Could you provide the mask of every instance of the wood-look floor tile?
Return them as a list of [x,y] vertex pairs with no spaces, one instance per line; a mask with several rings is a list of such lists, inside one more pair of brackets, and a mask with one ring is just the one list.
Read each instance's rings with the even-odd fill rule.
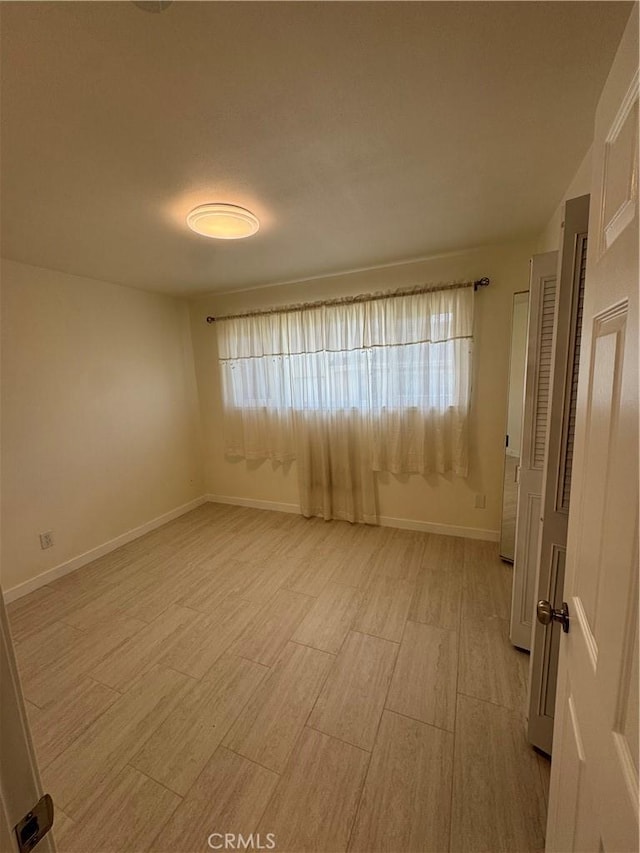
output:
[[284,543],[288,541],[287,532],[280,527],[272,526],[267,526],[263,531],[258,534],[251,536],[250,540],[236,551],[236,555],[237,559],[251,563],[255,562],[262,563],[268,560],[276,552],[280,552]]
[[242,634],[231,648],[229,652],[271,667],[277,660],[285,646],[314,603],[312,597],[283,589],[278,591],[250,622]]
[[156,620],[150,623],[103,659],[91,672],[91,677],[102,683],[121,691],[126,690],[132,682],[155,666],[162,653],[179,639],[181,635],[199,616],[195,611],[173,605]]
[[432,534],[426,534],[422,557],[422,566],[429,568],[461,572],[464,563],[465,545],[466,540],[460,537]]
[[38,631],[31,634],[21,642],[15,645],[15,652],[22,679],[27,680],[37,675],[41,670],[45,669],[66,655],[71,648],[78,643],[82,642],[84,636],[83,632],[63,622],[57,621],[41,627]]
[[453,770],[453,734],[386,711],[383,715],[348,850],[363,853],[411,853],[426,852],[441,853],[448,850],[450,823],[451,789]]
[[44,770],[44,780],[56,803],[75,820],[96,787],[103,782],[110,773],[123,767],[139,750],[142,745],[171,712],[188,681],[186,676],[170,670],[156,669],[142,677],[129,691],[120,697],[78,737],[75,741]]
[[465,568],[476,567],[481,567],[487,564],[493,564],[501,562],[499,555],[499,546],[497,542],[468,538],[463,540],[463,561]]
[[324,652],[305,646],[289,643],[271,673],[254,695],[224,740],[225,746],[277,772],[281,772],[285,766],[295,742],[315,702],[329,670],[334,661],[334,657]]
[[53,835],[55,840],[58,853],[75,853],[74,846],[69,847],[69,843],[73,844],[76,830],[75,824],[57,804],[54,804],[54,812]]
[[301,524],[297,524],[291,533],[285,546],[281,553],[282,558],[299,565],[323,547],[324,543],[330,539],[325,521],[318,518],[304,519]]
[[[220,746],[216,751],[187,795],[158,835],[150,849],[158,853],[190,853],[209,850],[207,839],[215,833],[241,835],[245,838],[256,832],[261,817],[279,779],[278,775]],[[269,841],[263,833],[262,844]],[[221,839],[215,836],[214,843],[221,843]]]
[[195,682],[187,689],[174,709],[130,762],[135,767],[180,795],[185,795],[226,734],[229,728],[269,670],[251,661],[226,656],[217,661],[205,680]]
[[354,588],[329,581],[321,593],[293,636],[294,641],[335,654],[339,651],[346,636],[352,625],[359,606],[361,592]]
[[400,642],[414,591],[414,584],[409,581],[395,579],[382,576],[375,576],[366,587],[358,613],[354,622],[354,630],[369,634],[395,642]]
[[399,652],[386,704],[388,709],[453,732],[455,717],[458,641],[456,632],[434,626],[408,621]]
[[[155,554],[149,553],[144,555],[128,550],[133,546],[133,542],[117,551],[102,557],[88,565],[82,572],[69,574],[54,582],[68,593],[72,592],[77,596],[82,593],[86,594],[100,589],[100,598],[107,593],[116,595],[146,585],[151,576],[147,573],[147,569],[152,566],[157,558]],[[88,600],[97,600],[98,596],[89,596]]]
[[335,663],[308,722],[309,726],[364,749],[371,750],[386,698],[399,645],[389,641],[359,633],[350,632]]
[[291,564],[285,561],[268,559],[251,561],[252,574],[239,592],[242,598],[256,603],[265,604],[270,600],[281,587],[285,586],[293,570]]
[[61,591],[53,589],[51,584],[36,590],[8,604],[7,610],[12,638],[16,646],[32,635],[39,633],[51,623],[59,621],[60,615],[65,613],[72,603],[70,596]]
[[344,552],[350,545],[354,538],[355,531],[360,526],[343,520],[335,520],[335,524],[327,525],[323,518],[320,522],[319,528],[322,532],[322,546],[334,550],[339,554]]
[[513,572],[513,567],[499,559],[497,543],[472,540],[465,540],[464,549],[463,594],[462,610],[463,616],[470,614],[475,615],[494,616],[504,619],[510,619],[511,595]]
[[[95,593],[101,594],[118,583],[126,569],[132,565],[133,559],[126,552],[125,547],[93,561],[78,571],[71,572],[58,578],[48,585],[52,589],[72,597],[78,602],[87,596],[86,601],[96,597]],[[144,569],[142,565],[136,562],[135,567],[136,571]]]
[[110,706],[119,698],[120,694],[113,690],[84,677],[65,698],[49,705],[44,711],[29,704],[29,720],[40,769],[44,769],[60,754]]
[[123,851],[134,851],[138,853],[154,849],[151,843],[158,829],[166,823],[181,801],[178,796],[131,767],[125,766],[105,780],[88,798],[82,815],[71,823],[63,825],[57,837],[59,853],[119,853]]
[[529,664],[529,655],[513,647],[509,641],[507,621],[493,617],[463,615],[461,626],[458,691],[469,696],[493,702],[518,712],[524,716],[525,710]]
[[550,757],[536,752],[537,763],[540,773],[545,802],[548,802],[549,798],[551,764]]
[[[284,779],[274,800],[280,836],[276,850],[315,848],[321,853],[343,849],[353,821],[343,816],[353,779],[343,768],[364,744],[373,758],[352,847],[407,853],[447,845],[442,823],[448,819],[446,759],[433,743],[450,744],[451,733],[410,718],[440,713],[432,691],[440,679],[431,677],[438,629],[459,630],[459,688],[488,697],[490,703],[459,697],[472,711],[455,719],[457,823],[452,830],[453,850],[541,849],[548,764],[522,741],[527,658],[507,645],[512,570],[499,560],[495,544],[228,506],[207,504],[12,603],[8,608],[23,685],[36,735],[56,757],[44,758],[43,778],[56,803],[56,834],[68,839],[79,837],[83,853],[106,832],[123,853],[134,853],[120,826],[132,823],[137,852],[150,840],[153,853],[205,852],[211,832],[266,833],[273,829],[262,816],[282,772]],[[228,651],[263,609],[292,622],[263,628],[262,653],[276,661],[244,705],[252,680],[225,670]],[[137,828],[149,826],[149,801],[171,784],[186,796],[164,826],[171,804],[138,844]],[[111,675],[149,671],[137,680],[117,680],[123,695],[87,679],[110,658]],[[193,610],[190,622],[162,641],[159,623],[177,610]],[[130,782],[111,792],[104,812],[96,799],[96,830],[89,805],[97,790],[106,791],[124,771]],[[282,601],[307,595],[310,610],[292,619]],[[242,658],[240,672],[263,673],[261,665]],[[391,676],[399,645],[384,638],[404,639],[395,679]],[[219,746],[202,768],[226,727],[230,749]],[[348,634],[350,610],[359,596],[361,602]],[[98,716],[101,694],[114,700]],[[151,629],[155,641],[132,638]],[[302,642],[280,647],[287,635]],[[323,762],[323,743],[335,759]],[[398,713],[382,709],[385,701],[398,707]],[[310,736],[317,747],[302,750]],[[491,701],[519,707],[517,713]],[[136,780],[144,790],[136,800]]]
[[154,579],[142,571],[126,573],[121,581],[116,584],[105,589],[102,594],[92,599],[88,603],[69,612],[64,617],[64,621],[79,629],[90,630],[98,623],[104,623],[119,617],[125,617],[125,612],[135,598],[143,592],[152,588],[155,583]]
[[202,562],[198,567],[199,581],[194,587],[190,586],[184,597],[178,599],[178,604],[206,613],[215,612],[227,598],[240,597],[242,592],[254,578],[256,570],[252,564],[241,562],[235,559],[225,559],[221,561],[215,560]]
[[546,814],[543,790],[538,771],[536,754],[527,742],[521,717],[505,708],[464,696],[459,696],[457,709],[451,842],[451,851],[494,853],[511,853],[515,851],[543,851]]
[[[78,601],[87,593],[92,593],[112,587],[119,577],[119,569],[126,565],[130,566],[132,562],[131,558],[125,556],[125,549],[123,548],[99,558],[78,571],[71,572],[53,581],[48,588],[73,597]],[[136,565],[136,570],[142,566]]]
[[164,578],[159,578],[157,582],[142,590],[128,605],[125,610],[125,615],[148,622],[152,622],[168,611],[184,594],[185,589],[196,572],[198,567],[190,564],[180,566],[171,571],[170,575]]
[[314,553],[307,555],[307,558],[301,561],[296,569],[291,573],[287,583],[287,588],[296,592],[312,596],[319,596],[335,571],[335,553],[333,549],[323,548]]
[[462,591],[462,568],[435,568],[423,567],[416,580],[415,589],[409,612],[409,618],[415,621],[455,630],[459,628]]
[[425,535],[414,531],[390,529],[388,539],[375,557],[374,564],[374,574],[399,580],[414,581],[421,570]]
[[260,834],[273,833],[279,853],[302,853],[306,851],[323,851],[338,853],[346,849],[369,759],[368,753],[316,731],[305,729],[285,773],[272,798],[259,825]]
[[25,697],[41,708],[46,707],[49,703],[61,700],[72,693],[81,679],[89,674],[101,661],[113,651],[121,647],[138,632],[146,627],[146,623],[132,619],[115,619],[111,622],[98,624],[89,631],[83,631],[54,661],[32,673],[21,673],[22,686]]
[[363,525],[355,525],[350,545],[337,560],[337,565],[332,575],[331,580],[342,584],[364,589],[373,575],[379,553],[386,543],[391,530]]
[[220,657],[225,653],[260,610],[259,605],[239,599],[227,599],[215,610],[209,614],[200,614],[187,627],[180,636],[159,659],[160,663],[196,678],[203,678]]
[[350,560],[345,556],[341,563],[335,567],[330,579],[335,582],[361,589],[365,588],[369,582],[374,570],[374,557],[361,555],[359,559],[355,557]]

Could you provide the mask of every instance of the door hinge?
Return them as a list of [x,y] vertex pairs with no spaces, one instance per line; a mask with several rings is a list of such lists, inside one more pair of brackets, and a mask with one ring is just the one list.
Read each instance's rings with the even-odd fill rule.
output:
[[44,794],[31,810],[21,819],[15,827],[15,832],[17,840],[19,853],[29,853],[49,831],[53,825],[54,813],[53,800],[49,794]]

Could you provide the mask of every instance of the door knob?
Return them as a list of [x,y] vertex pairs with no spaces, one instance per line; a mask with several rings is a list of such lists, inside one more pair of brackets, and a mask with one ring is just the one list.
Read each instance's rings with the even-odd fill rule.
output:
[[567,602],[563,602],[561,609],[554,609],[548,600],[539,600],[536,609],[538,621],[545,626],[550,624],[553,620],[561,623],[563,632],[568,633],[570,620]]

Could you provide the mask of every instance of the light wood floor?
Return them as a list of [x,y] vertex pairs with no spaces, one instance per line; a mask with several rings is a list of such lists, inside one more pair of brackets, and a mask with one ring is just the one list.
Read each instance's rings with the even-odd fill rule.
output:
[[207,851],[211,833],[260,833],[263,846],[273,832],[277,851],[538,851],[543,849],[549,767],[524,741],[524,712],[528,657],[510,646],[507,635],[511,569],[498,559],[496,544],[209,504],[12,604],[9,610],[23,686],[44,782],[57,807],[56,834],[61,852]]

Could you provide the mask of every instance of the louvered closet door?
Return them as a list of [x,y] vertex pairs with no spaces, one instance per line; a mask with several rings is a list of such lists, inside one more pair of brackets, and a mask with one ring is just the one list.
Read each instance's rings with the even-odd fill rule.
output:
[[[540,554],[535,600],[546,599],[559,609],[562,603],[576,416],[576,409],[587,250],[587,236],[589,217],[589,195],[567,201],[565,207],[559,276],[551,390],[549,400],[550,412],[547,455],[543,479],[540,542]],[[536,620],[534,624],[530,677],[528,733],[530,742],[547,753],[551,753],[561,626],[557,621],[546,627]]]
[[534,256],[531,261],[529,319],[526,363],[521,458],[519,472],[518,502],[510,632],[511,643],[529,651],[531,643],[542,496],[542,486],[550,396],[553,339],[555,312],[557,251]]

